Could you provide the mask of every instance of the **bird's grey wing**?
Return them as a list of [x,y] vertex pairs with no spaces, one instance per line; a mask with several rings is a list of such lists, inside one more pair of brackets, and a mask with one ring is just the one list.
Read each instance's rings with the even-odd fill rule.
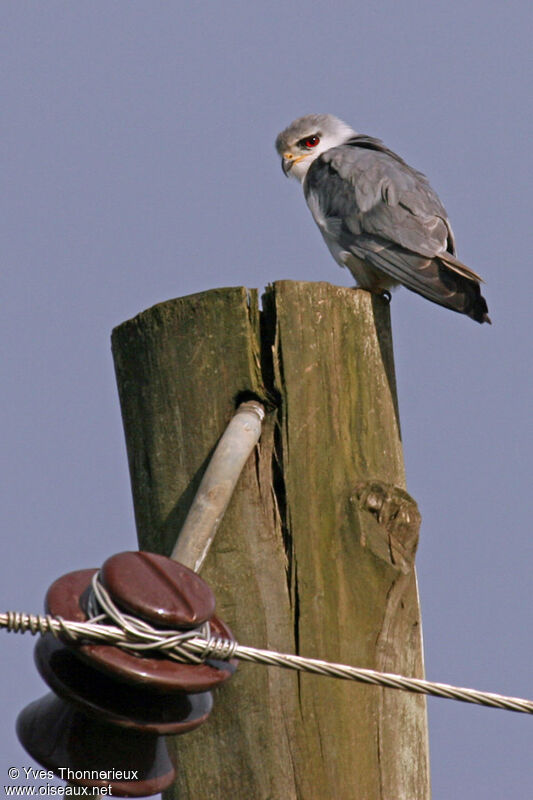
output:
[[486,313],[486,305],[479,291],[479,276],[456,259],[453,235],[444,207],[424,176],[410,167],[378,141],[367,137],[355,137],[350,142],[325,152],[310,167],[303,185],[307,202],[326,239],[334,240],[339,250],[351,253],[409,288],[433,301],[478,318]]

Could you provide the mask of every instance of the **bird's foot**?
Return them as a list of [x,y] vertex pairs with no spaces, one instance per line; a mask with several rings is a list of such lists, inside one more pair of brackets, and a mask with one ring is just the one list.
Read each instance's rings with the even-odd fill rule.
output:
[[392,295],[390,291],[386,289],[369,287],[363,287],[356,284],[354,289],[359,290],[368,291],[372,295],[380,298],[387,304],[391,304]]

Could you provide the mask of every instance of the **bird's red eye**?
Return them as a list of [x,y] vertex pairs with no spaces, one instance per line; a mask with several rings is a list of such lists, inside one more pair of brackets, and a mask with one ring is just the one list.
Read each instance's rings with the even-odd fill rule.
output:
[[303,139],[300,143],[303,147],[310,149],[316,147],[320,141],[320,137],[316,135]]

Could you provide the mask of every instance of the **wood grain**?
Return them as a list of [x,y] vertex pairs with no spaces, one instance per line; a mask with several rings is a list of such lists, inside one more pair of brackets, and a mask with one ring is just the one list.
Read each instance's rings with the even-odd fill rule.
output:
[[[240,643],[422,677],[421,630],[414,562],[420,519],[415,503],[406,493],[396,393],[388,306],[365,292],[320,284],[281,281],[267,289],[260,313],[256,292],[241,288],[221,289],[163,303],[118,327],[113,334],[113,348],[126,437],[139,539],[142,548],[169,554],[207,462],[239,399],[256,395],[268,408],[260,444],[244,470],[201,574],[215,590],[218,614],[230,625]],[[426,800],[429,796],[427,737],[424,697],[243,663],[232,680],[217,693],[212,718],[198,730],[174,741],[179,776],[168,796],[188,800],[293,800]]]

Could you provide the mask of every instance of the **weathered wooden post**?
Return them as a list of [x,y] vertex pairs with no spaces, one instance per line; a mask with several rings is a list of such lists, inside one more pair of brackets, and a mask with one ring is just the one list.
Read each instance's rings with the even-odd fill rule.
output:
[[[420,620],[414,562],[420,520],[416,505],[406,493],[396,395],[388,305],[366,292],[319,284],[282,281],[267,290],[260,313],[256,291],[239,288],[215,290],[159,304],[118,327],[113,334],[113,348],[127,445],[140,547],[169,555],[211,453],[240,399],[256,395],[268,409],[259,446],[244,470],[201,574],[215,590],[218,611],[242,643],[419,677],[423,675]],[[206,725],[174,741],[179,779],[169,796],[185,800],[296,800],[428,800],[429,788],[425,700],[420,696],[245,663],[215,697],[215,711]]]

